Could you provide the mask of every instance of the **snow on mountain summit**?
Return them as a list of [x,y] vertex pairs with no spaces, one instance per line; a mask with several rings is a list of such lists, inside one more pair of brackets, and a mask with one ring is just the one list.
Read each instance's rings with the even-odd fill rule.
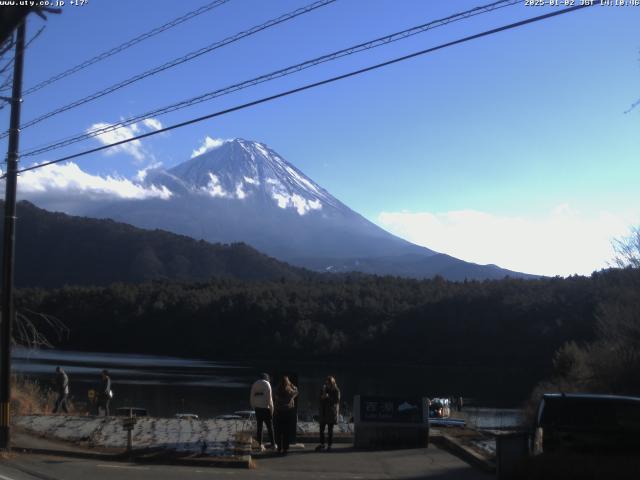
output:
[[[192,192],[206,194],[212,197],[241,200],[269,200],[282,209],[293,208],[301,215],[328,207],[341,208],[342,204],[309,178],[265,144],[241,139],[234,139],[218,142],[214,147],[163,173],[165,180],[172,179],[173,187],[178,182]],[[154,181],[162,181],[160,175],[152,175]]]

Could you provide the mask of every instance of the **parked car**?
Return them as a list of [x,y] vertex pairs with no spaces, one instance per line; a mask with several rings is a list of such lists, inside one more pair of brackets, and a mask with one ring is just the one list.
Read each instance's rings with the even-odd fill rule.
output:
[[197,414],[189,413],[176,413],[175,416],[176,419],[187,420],[198,420],[199,418]]
[[428,405],[428,412],[430,418],[448,418],[450,415],[450,400],[447,398],[432,398]]
[[592,394],[571,394],[556,393],[543,395],[538,408],[535,424],[535,431],[532,448],[534,454],[554,452],[640,452],[640,398],[636,397]]

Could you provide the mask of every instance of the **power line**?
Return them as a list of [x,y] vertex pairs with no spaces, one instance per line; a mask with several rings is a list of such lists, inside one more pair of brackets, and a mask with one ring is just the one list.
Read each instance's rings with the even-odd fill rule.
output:
[[595,3],[584,3],[586,4],[571,7],[527,19],[499,27],[412,53],[370,66],[299,87],[253,101],[199,117],[154,131],[145,133],[134,137],[98,147],[22,169],[16,173],[22,173],[62,162],[131,142],[139,140],[206,120],[251,107],[314,88],[375,70],[449,47],[471,41],[480,38],[533,23],[595,5]]
[[[92,94],[49,112],[27,122],[21,126],[21,131],[47,119],[107,95],[136,82],[192,60],[212,51],[223,47],[264,30],[320,8],[332,3],[337,0],[319,0],[315,2],[278,17],[239,33],[194,51],[190,52],[183,56],[172,60],[163,64],[129,78]],[[8,130],[0,135],[0,139],[8,136]]]
[[353,54],[381,46],[416,35],[447,24],[506,7],[521,3],[521,0],[501,0],[430,22],[334,52],[248,80],[206,93],[163,107],[134,116],[122,121],[63,139],[51,144],[22,153],[23,157],[37,155],[60,148],[119,129],[150,117],[154,117],[175,111],[269,81],[296,73],[302,70],[309,68]]
[[23,97],[82,70],[90,66],[125,50],[139,43],[196,17],[209,11],[230,1],[231,0],[215,0],[164,24],[110,49],[99,54],[71,68],[53,76],[37,84],[23,92]]

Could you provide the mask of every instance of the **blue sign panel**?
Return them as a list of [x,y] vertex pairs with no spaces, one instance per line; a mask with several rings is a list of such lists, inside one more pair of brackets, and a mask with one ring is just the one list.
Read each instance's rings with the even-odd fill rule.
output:
[[363,396],[360,399],[360,420],[364,422],[384,422],[407,423],[423,423],[424,421],[422,400],[414,398],[402,398]]

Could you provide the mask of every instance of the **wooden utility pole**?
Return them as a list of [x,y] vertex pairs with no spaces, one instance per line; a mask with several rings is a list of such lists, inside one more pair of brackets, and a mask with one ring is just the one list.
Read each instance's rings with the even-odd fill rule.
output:
[[4,224],[3,241],[0,332],[0,449],[5,450],[10,449],[10,407],[11,391],[10,384],[11,362],[11,329],[15,316],[13,301],[14,276],[15,238],[17,179],[21,104],[23,67],[26,23],[26,19],[18,26],[15,50],[11,104],[10,125],[8,141],[7,166],[5,186]]

